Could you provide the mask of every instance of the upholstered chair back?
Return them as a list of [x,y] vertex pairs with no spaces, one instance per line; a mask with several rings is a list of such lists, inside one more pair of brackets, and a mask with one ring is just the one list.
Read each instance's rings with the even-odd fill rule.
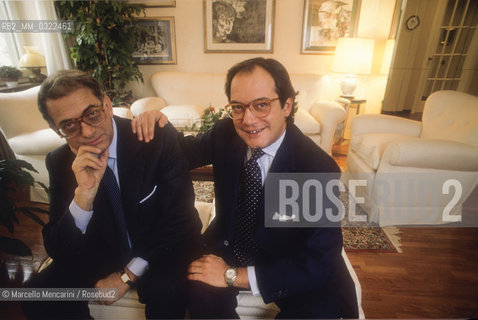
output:
[[152,85],[157,95],[165,100],[167,105],[190,105],[192,100],[194,104],[203,108],[213,106],[217,108],[225,106],[228,102],[224,89],[224,85],[226,77],[225,74],[203,73],[178,72],[174,71],[161,71],[153,74],[151,80]]
[[0,127],[7,139],[23,134],[49,128],[48,124],[42,117],[37,107],[37,95],[39,90],[39,86],[24,91],[12,93],[0,93]]
[[424,111],[422,121],[422,129],[421,138],[430,139],[449,140],[474,145],[478,145],[478,97],[466,93],[455,91],[444,90],[435,92],[429,96],[425,103]]

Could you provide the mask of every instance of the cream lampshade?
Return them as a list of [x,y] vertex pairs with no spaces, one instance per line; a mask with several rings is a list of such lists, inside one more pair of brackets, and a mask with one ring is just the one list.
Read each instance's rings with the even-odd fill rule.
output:
[[357,38],[339,38],[337,44],[333,62],[332,71],[346,74],[344,78],[341,82],[341,87],[343,96],[352,98],[354,90],[357,86],[356,74],[370,74],[371,72],[374,43],[373,39]]
[[33,81],[43,81],[46,77],[41,72],[41,68],[46,66],[46,62],[45,57],[38,52],[38,47],[30,46],[25,46],[24,48],[26,52],[21,58],[19,62],[19,67],[24,68],[31,69],[33,74]]

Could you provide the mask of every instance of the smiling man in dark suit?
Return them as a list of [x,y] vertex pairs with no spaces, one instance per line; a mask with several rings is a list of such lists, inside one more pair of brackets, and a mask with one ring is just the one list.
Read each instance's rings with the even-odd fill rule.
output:
[[[180,142],[192,168],[209,164],[213,164],[216,205],[216,216],[203,237],[207,247],[205,254],[190,265],[188,278],[193,282],[190,292],[189,311],[192,318],[238,318],[236,296],[239,289],[250,289],[254,295],[261,295],[265,303],[275,302],[280,309],[279,318],[358,318],[358,309],[354,285],[341,254],[342,248],[342,235],[340,227],[324,228],[266,228],[264,224],[265,209],[264,205],[263,184],[268,173],[339,173],[340,169],[332,158],[309,139],[293,123],[293,115],[296,110],[295,93],[286,69],[274,59],[254,58],[235,65],[228,72],[225,88],[229,103],[225,109],[231,118],[221,120],[211,129],[203,135],[185,138]],[[139,138],[149,142],[153,137],[149,134],[152,128],[145,129],[146,125],[161,116],[160,111],[153,111],[144,115],[140,122],[133,122],[133,131],[138,133]]]
[[[137,286],[140,301],[146,304],[146,318],[183,318],[185,309],[185,291],[187,267],[193,256],[193,246],[199,236],[200,222],[194,206],[194,194],[186,162],[177,141],[177,133],[171,125],[159,128],[153,144],[140,143],[132,133],[129,120],[113,116],[112,103],[97,81],[81,71],[67,70],[57,73],[46,79],[41,87],[38,99],[40,111],[53,130],[66,139],[67,144],[48,154],[46,162],[50,177],[51,202],[49,223],[43,229],[44,245],[53,262],[48,268],[35,276],[27,283],[27,287],[80,288],[117,288],[119,298],[132,286]],[[90,318],[87,302],[25,302],[22,307],[29,318]]]

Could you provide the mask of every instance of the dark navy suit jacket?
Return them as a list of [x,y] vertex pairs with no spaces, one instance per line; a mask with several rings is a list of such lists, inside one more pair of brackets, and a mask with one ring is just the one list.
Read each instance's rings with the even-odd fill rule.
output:
[[[112,273],[123,269],[132,257],[141,257],[149,262],[151,270],[169,262],[172,254],[180,255],[179,250],[187,247],[192,242],[197,241],[200,231],[200,221],[194,205],[194,193],[186,161],[177,141],[177,134],[171,124],[162,129],[157,127],[154,140],[147,144],[138,141],[136,135],[132,134],[130,120],[114,117],[117,127],[117,162],[121,193],[121,199],[132,247],[132,256],[120,249],[116,225],[111,206],[101,182],[93,205],[93,215],[84,235],[77,228],[69,211],[69,206],[74,196],[74,191],[77,185],[71,166],[75,156],[66,144],[48,154],[46,162],[50,177],[50,187],[51,195],[49,223],[43,229],[44,244],[49,255],[53,258],[55,263],[73,269],[77,269],[91,281],[96,281]],[[184,261],[184,271],[189,261]]]
[[[354,285],[341,254],[342,248],[342,235],[340,227],[330,228],[264,228],[264,205],[262,200],[259,213],[260,224],[254,238],[264,253],[255,263],[256,274],[260,292],[265,304],[274,301],[281,309],[280,316],[288,318],[304,317],[315,318],[324,317],[335,318],[342,317],[347,318],[358,317],[358,310]],[[208,164],[213,164],[216,202],[216,216],[205,234],[205,240],[210,247],[223,256],[228,263],[233,264],[234,260],[231,248],[233,236],[234,215],[237,199],[240,176],[248,147],[236,133],[231,119],[225,119],[218,122],[211,130],[195,138],[186,136],[181,143],[192,168]],[[333,159],[308,138],[294,125],[289,125],[282,143],[271,165],[270,172],[298,173],[341,172]]]

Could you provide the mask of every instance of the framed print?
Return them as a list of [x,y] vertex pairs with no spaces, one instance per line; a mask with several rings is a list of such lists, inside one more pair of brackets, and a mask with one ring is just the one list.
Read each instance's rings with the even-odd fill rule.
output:
[[136,40],[136,49],[133,56],[137,64],[177,64],[176,54],[175,31],[175,24],[174,17],[150,17],[146,18],[140,18],[138,22],[144,31],[141,37]]
[[337,39],[343,37],[355,37],[357,30],[361,0],[304,0],[304,9],[303,30],[301,52],[303,54],[334,54]]
[[204,52],[209,53],[273,53],[273,38],[275,7],[275,0],[203,0],[203,11],[204,15],[203,19],[204,29]]
[[152,0],[148,1],[142,0],[128,0],[129,3],[136,4],[141,4],[145,6],[146,7],[176,7],[176,0]]

